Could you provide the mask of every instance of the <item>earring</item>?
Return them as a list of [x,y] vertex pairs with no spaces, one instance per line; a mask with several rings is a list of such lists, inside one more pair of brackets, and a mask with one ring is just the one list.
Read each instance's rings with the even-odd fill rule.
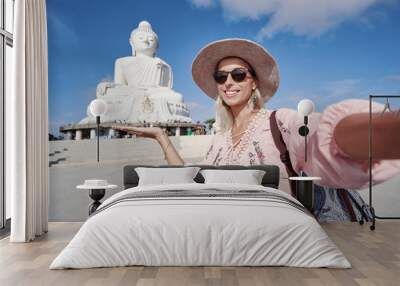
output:
[[253,105],[254,110],[257,106],[257,96],[255,95],[253,95],[252,99]]

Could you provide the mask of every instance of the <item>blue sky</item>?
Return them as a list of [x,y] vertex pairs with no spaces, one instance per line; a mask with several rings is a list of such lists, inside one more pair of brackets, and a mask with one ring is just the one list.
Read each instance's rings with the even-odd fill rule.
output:
[[131,32],[143,19],[149,21],[158,35],[160,44],[157,55],[172,66],[174,74],[174,90],[182,94],[191,111],[191,117],[197,122],[214,116],[213,101],[202,93],[191,79],[191,63],[198,51],[210,41],[232,37],[246,38],[258,41],[270,51],[277,61],[280,69],[281,83],[278,91],[266,107],[273,109],[284,107],[296,108],[298,100],[309,98],[315,102],[318,111],[322,111],[328,105],[347,98],[368,98],[368,94],[400,94],[400,2],[393,0],[268,0],[172,0],[168,1],[136,0],[48,0],[47,4],[49,53],[49,102],[50,132],[57,135],[60,124],[76,123],[86,116],[86,108],[91,100],[95,99],[96,85],[104,79],[112,80],[115,59],[132,54],[128,40]]

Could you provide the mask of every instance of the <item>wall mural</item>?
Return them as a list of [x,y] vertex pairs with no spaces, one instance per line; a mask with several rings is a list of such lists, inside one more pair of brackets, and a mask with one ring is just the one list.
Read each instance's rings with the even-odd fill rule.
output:
[[[328,27],[313,27],[306,18],[296,18],[303,22],[294,27],[286,23],[287,30],[274,27],[271,18],[258,33],[260,20],[244,19],[238,7],[185,1],[179,4],[159,2],[157,12],[145,7],[145,1],[121,1],[120,7],[103,0],[94,11],[85,3],[75,3],[79,9],[65,9],[70,4],[54,1],[48,2],[49,62],[50,221],[82,221],[88,217],[87,204],[93,210],[95,202],[123,190],[123,168],[127,165],[171,165],[193,164],[249,166],[271,164],[279,166],[281,175],[280,189],[292,194],[295,183],[287,177],[305,176],[314,177],[314,197],[310,198],[314,214],[320,221],[364,219],[371,217],[370,210],[359,211],[368,199],[368,138],[365,127],[369,121],[369,94],[400,94],[399,62],[390,58],[398,52],[400,40],[392,37],[388,29],[393,26],[389,21],[398,21],[385,6],[377,6],[388,16],[385,21],[376,20],[367,7],[353,12],[353,17],[343,19]],[[394,143],[399,138],[389,132],[400,125],[400,98],[374,98],[372,109],[375,122],[386,131],[374,139],[373,181],[378,210],[388,215],[396,215],[400,210],[391,206],[390,199],[400,201],[394,186],[399,183],[400,159]],[[105,192],[88,191],[87,185],[99,182],[114,186]],[[375,28],[367,29],[357,22],[355,14],[375,22]],[[291,163],[281,160],[286,150]],[[357,36],[358,42],[348,41]],[[278,11],[271,11],[266,15],[273,15]],[[176,16],[165,19],[165,14]],[[320,19],[314,19],[316,26]]]

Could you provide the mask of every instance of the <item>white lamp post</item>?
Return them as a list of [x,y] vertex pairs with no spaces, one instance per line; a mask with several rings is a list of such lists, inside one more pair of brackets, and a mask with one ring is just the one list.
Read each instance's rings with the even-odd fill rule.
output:
[[99,162],[99,139],[100,121],[100,117],[104,115],[106,113],[107,109],[107,105],[105,101],[101,99],[94,99],[90,104],[89,108],[92,115],[96,117],[97,131],[97,162]]
[[[307,208],[311,211],[313,210],[314,194],[314,190],[313,181],[321,179],[318,177],[308,177],[302,169],[299,177],[290,177],[290,179],[296,181],[296,198]],[[305,138],[305,162],[307,162],[307,137],[309,130],[307,126],[308,122],[308,117],[314,110],[314,104],[311,100],[307,99],[302,99],[298,104],[298,111],[304,118],[304,125],[299,128],[299,134]]]
[[305,137],[305,162],[307,162],[307,136],[309,132],[309,130],[307,126],[308,122],[308,116],[314,111],[315,107],[314,103],[311,100],[307,99],[302,99],[298,104],[298,111],[304,118],[304,125],[299,128],[299,133],[300,135]]

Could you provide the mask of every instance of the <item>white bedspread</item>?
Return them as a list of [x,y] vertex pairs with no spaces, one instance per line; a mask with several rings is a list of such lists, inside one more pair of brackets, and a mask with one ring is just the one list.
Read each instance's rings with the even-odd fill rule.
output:
[[112,201],[133,192],[176,190],[203,190],[209,188],[220,190],[261,190],[275,193],[295,201],[292,197],[281,191],[260,186],[229,184],[182,184],[176,185],[135,187],[116,194],[105,201],[100,207],[104,209],[87,220],[72,240],[51,264],[50,269],[104,267],[133,265],[162,266],[214,265],[223,266],[281,266],[351,268],[350,264],[313,217],[288,204],[254,198],[237,198],[233,197],[219,198],[208,197],[162,198],[144,199],[123,201],[107,206]]

